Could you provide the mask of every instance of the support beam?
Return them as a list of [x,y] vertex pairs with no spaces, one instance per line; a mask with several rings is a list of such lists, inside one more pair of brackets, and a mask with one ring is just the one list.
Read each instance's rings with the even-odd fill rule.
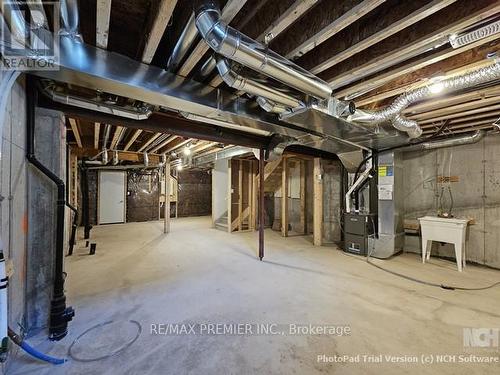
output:
[[289,179],[288,166],[288,158],[283,158],[282,173],[282,179],[281,183],[282,187],[281,210],[281,233],[283,237],[288,237],[288,227],[289,223],[288,222],[289,209],[288,200],[289,202],[288,195],[289,191],[288,186]]
[[170,136],[162,142],[157,146],[150,151],[154,153],[155,153],[162,149],[172,142],[173,141],[179,138],[179,136]]
[[313,164],[314,162],[313,178],[314,176],[313,187],[313,200],[314,204],[313,211],[313,244],[316,246],[321,246],[323,237],[323,179],[321,163],[321,158],[315,158]]
[[[418,7],[423,1],[402,2],[395,6],[388,9],[383,18],[366,20],[362,27],[365,28],[354,34],[361,35],[361,39],[357,43],[354,35],[349,38],[351,40],[345,40],[340,34],[324,43],[316,49],[316,54],[305,56],[299,60],[299,63],[314,74],[317,74],[343,61],[364,50],[414,24],[453,3],[458,0],[435,0],[422,6]],[[347,28],[345,32],[350,31]]]
[[[305,13],[312,7],[318,3],[318,0],[296,0],[281,16],[268,27],[257,37],[257,41],[264,42],[267,35],[272,35],[272,38],[274,38],[284,31]],[[380,1],[386,1],[384,0],[377,0]]]
[[108,43],[109,31],[111,8],[112,0],[97,0],[96,9],[96,46],[103,49],[107,49]]
[[169,233],[170,231],[170,168],[171,170],[170,165],[169,159],[165,164],[164,170],[165,178],[165,183],[164,181],[165,186],[164,193],[165,193],[164,202],[164,233]]
[[100,128],[100,124],[99,122],[95,122],[94,127],[94,148],[97,149],[99,148],[99,144]]
[[69,118],[69,122],[74,136],[77,144],[79,148],[82,148],[82,143],[78,127],[76,120],[72,118]]
[[300,224],[302,232],[305,236],[307,233],[307,223],[306,200],[306,161],[302,160],[300,162]]
[[191,139],[186,139],[188,140],[184,140],[170,147],[165,150],[162,151],[162,153],[168,153],[173,151],[185,145],[191,141]]
[[[429,68],[432,70],[436,69],[436,63],[455,57],[463,64],[471,62],[470,59],[464,58],[466,52],[470,51],[470,55],[478,61],[483,60],[485,55],[481,55],[481,51],[496,51],[495,47],[487,44],[500,38],[500,34],[496,34],[489,37],[479,40],[475,42],[456,49],[449,47],[430,55],[423,57],[400,66],[385,73],[375,76],[357,84],[350,86],[335,93],[336,97],[342,97],[355,94],[359,92],[365,93],[380,87],[399,77],[407,77],[412,73],[434,64],[434,66]],[[445,64],[450,64],[449,59]],[[386,91],[386,89],[380,89],[380,91]]]
[[321,73],[320,77],[330,83],[333,89],[336,89],[388,68],[425,52],[434,47],[448,42],[449,35],[459,32],[479,22],[500,12],[500,3],[493,0],[480,0],[474,1],[460,0],[452,6],[434,14],[418,23],[413,25],[383,41],[347,60]]
[[[123,161],[137,162],[139,163],[144,161],[143,154],[139,152],[127,151],[117,150],[118,154],[118,160]],[[71,152],[79,158],[87,157],[90,158],[95,157],[100,151],[93,148],[74,148]],[[156,154],[148,154],[149,158],[150,164],[158,164],[161,160],[160,155]],[[113,151],[108,150],[109,159],[111,159]]]
[[111,150],[115,150],[120,142],[122,138],[125,131],[125,128],[121,126],[117,126],[114,133],[111,143],[110,148]]
[[264,162],[265,154],[265,150],[260,148],[259,155],[259,198],[258,196],[259,203],[259,207],[258,211],[259,217],[259,258],[262,262],[264,255],[264,234],[265,216],[264,209],[265,211],[264,196],[264,172],[265,166]]
[[176,5],[177,0],[161,0],[161,2],[157,14],[150,31],[142,56],[142,63],[150,64],[155,54],[159,44],[167,26]]
[[[179,75],[186,77],[194,68],[205,54],[210,48],[203,39],[196,46],[191,54],[190,54],[177,73]],[[221,20],[229,24],[240,10],[245,4],[247,0],[228,0],[226,4],[222,10],[221,16]]]
[[125,151],[129,150],[129,149],[137,139],[142,132],[142,130],[140,129],[136,130],[135,131],[130,139],[127,143],[123,150]]
[[248,220],[248,230],[255,231],[255,214],[254,187],[255,181],[254,177],[255,175],[254,164],[254,160],[247,161],[248,165],[248,207],[250,214]]
[[230,159],[226,162],[228,162],[228,177],[227,196],[227,200],[226,198],[227,206],[227,227],[228,233],[232,233],[232,190],[233,192],[232,183],[232,160]]
[[240,231],[242,230],[243,212],[243,162],[240,158],[239,162],[238,175],[238,217],[237,222],[238,230]]
[[[336,1],[331,1],[323,2],[309,12],[307,25],[297,23],[283,35],[271,43],[271,48],[275,48],[277,52],[286,56],[287,58],[292,59],[299,57],[307,53],[359,19],[373,10],[386,0],[358,0],[349,2],[343,6]],[[324,20],[319,23],[318,20]]]
[[162,133],[156,133],[150,137],[139,149],[138,152],[141,152],[149,146],[153,141],[159,137]]

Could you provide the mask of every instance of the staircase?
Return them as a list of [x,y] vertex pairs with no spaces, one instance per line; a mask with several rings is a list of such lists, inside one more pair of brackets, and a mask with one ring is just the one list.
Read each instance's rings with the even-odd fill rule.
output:
[[228,212],[226,211],[220,218],[215,221],[215,228],[226,232],[228,231]]

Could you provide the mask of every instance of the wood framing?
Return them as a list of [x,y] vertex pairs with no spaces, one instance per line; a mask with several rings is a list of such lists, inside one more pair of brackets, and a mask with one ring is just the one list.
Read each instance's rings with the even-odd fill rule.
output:
[[281,233],[283,237],[288,237],[288,230],[289,224],[288,220],[289,212],[289,201],[288,197],[289,193],[289,175],[288,160],[287,158],[283,158],[281,190],[282,195],[281,200]]
[[70,127],[71,127],[74,137],[79,148],[82,148],[82,143],[80,134],[76,120],[72,118],[69,118]]
[[300,159],[300,225],[303,235],[307,234],[307,217],[306,206],[307,208],[306,199],[306,161]]
[[177,3],[177,0],[162,0],[160,4],[159,9],[157,13],[149,34],[142,56],[142,62],[147,64],[151,63],[163,35],[167,26],[171,16]]
[[165,165],[164,170],[165,178],[164,185],[165,183],[164,196],[164,233],[169,233],[170,231],[170,171],[171,167],[169,162],[168,161]]
[[231,233],[233,229],[232,228],[232,179],[232,161],[228,159],[228,181],[227,200],[227,204],[228,208],[227,213],[227,229],[229,233]]
[[316,246],[321,246],[323,239],[323,179],[321,161],[320,157],[314,159],[313,175],[314,179],[313,184],[313,244]]

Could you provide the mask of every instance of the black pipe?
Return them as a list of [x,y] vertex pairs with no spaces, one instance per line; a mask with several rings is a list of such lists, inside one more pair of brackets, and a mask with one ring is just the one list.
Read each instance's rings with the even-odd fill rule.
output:
[[76,243],[76,233],[78,225],[78,220],[79,216],[78,211],[75,207],[68,203],[66,203],[66,206],[72,210],[74,214],[73,216],[72,227],[69,244],[68,256],[71,256],[73,253],[74,246]]
[[35,107],[38,95],[36,82],[34,77],[27,75],[26,84],[26,92],[27,96],[26,101],[27,135],[27,160],[36,168],[53,182],[57,188],[57,205],[55,261],[53,294],[51,304],[49,331],[49,338],[52,340],[59,340],[66,336],[68,322],[71,321],[74,315],[74,311],[72,307],[66,307],[66,299],[64,291],[64,282],[65,276],[63,268],[64,254],[64,242],[65,208],[66,204],[65,193],[65,182],[55,174],[38,160],[35,154]]
[[260,148],[259,159],[259,190],[258,205],[259,227],[259,258],[262,262],[264,255],[264,227],[265,223],[264,208],[264,186],[265,180],[264,182],[265,163],[264,165],[265,150]]

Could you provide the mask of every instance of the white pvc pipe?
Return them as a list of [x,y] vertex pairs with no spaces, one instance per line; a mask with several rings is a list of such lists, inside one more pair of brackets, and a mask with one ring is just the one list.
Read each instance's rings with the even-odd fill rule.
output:
[[351,212],[351,195],[355,190],[358,186],[359,186],[368,178],[370,171],[372,167],[372,158],[369,158],[366,164],[365,170],[358,178],[347,192],[345,196],[345,202],[346,212]]

